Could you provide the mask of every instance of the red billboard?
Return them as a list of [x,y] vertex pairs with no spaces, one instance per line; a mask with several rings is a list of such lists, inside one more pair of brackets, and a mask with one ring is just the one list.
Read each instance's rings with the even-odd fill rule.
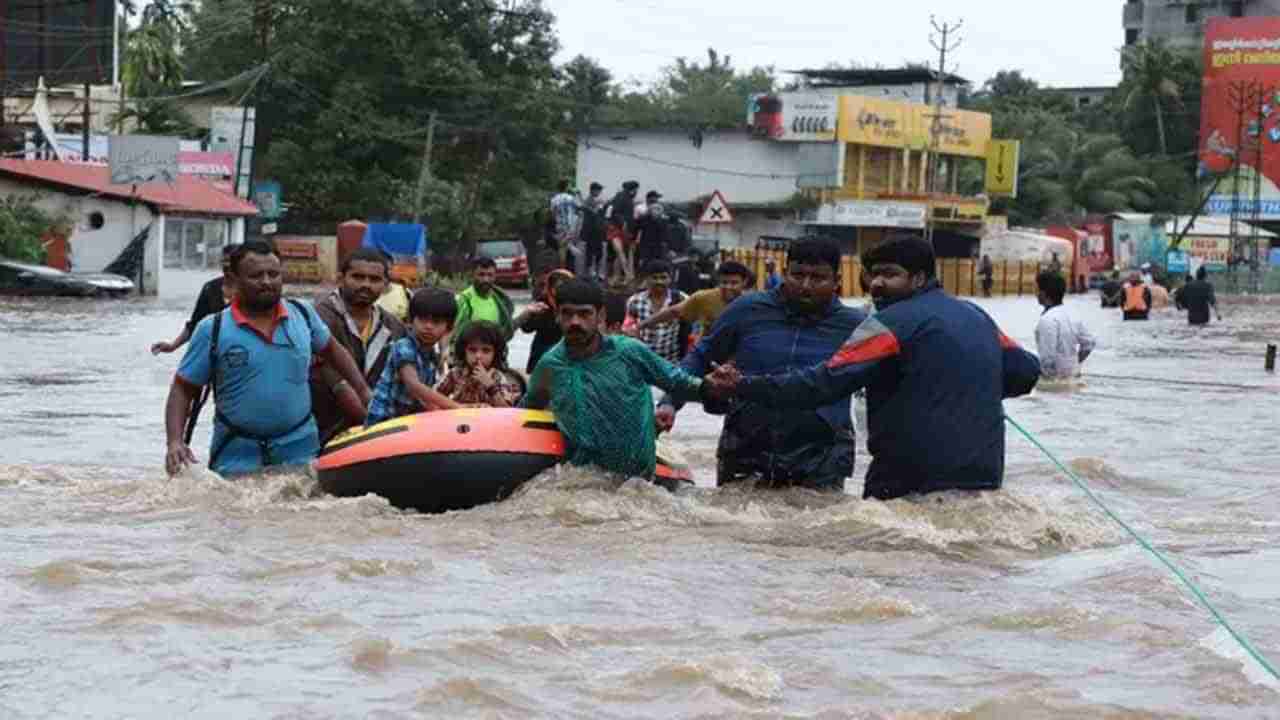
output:
[[[1237,201],[1245,214],[1252,214],[1256,206],[1263,219],[1280,219],[1280,17],[1251,17],[1247,18],[1212,18],[1207,22],[1205,38],[1200,160],[1202,171],[1209,173],[1233,172],[1222,179],[1206,208],[1207,215],[1229,215]],[[1254,197],[1254,180],[1260,174],[1261,196]],[[1239,160],[1238,186],[1232,164]],[[1242,101],[1242,88],[1247,99]]]

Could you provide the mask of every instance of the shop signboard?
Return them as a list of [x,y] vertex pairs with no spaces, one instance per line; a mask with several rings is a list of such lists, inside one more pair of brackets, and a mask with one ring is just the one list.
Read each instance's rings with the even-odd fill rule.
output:
[[923,229],[925,225],[927,207],[923,204],[902,202],[849,200],[823,204],[818,208],[815,219],[811,224],[824,225]]
[[836,138],[837,123],[839,112],[838,96],[807,92],[752,95],[748,122],[754,135],[780,141],[803,142],[833,142]]
[[838,134],[840,140],[847,143],[896,148],[906,147],[913,134],[911,125],[913,118],[912,105],[904,103],[861,96],[840,96]]
[[[868,97],[847,95],[840,97],[840,111],[838,121],[838,138],[843,142],[866,145],[924,150],[934,146],[934,120],[938,119],[937,136],[937,149],[940,154],[986,158],[992,132],[991,116],[987,114],[944,107],[940,109],[930,106]],[[940,113],[942,118],[934,118]]]
[[336,277],[336,238],[325,236],[292,236],[276,235],[272,240],[282,264],[284,281],[290,283],[321,283],[330,281]]
[[[1203,90],[1201,99],[1200,169],[1211,176],[1226,173],[1207,203],[1205,213],[1211,215],[1230,215],[1236,205],[1246,216],[1257,212],[1263,220],[1280,220],[1280,17],[1216,18],[1208,19],[1205,32]],[[1246,109],[1243,124],[1233,95],[1242,84],[1251,84],[1267,93]],[[1255,178],[1260,186],[1260,194],[1254,195]],[[1233,168],[1238,157],[1239,169]]]
[[1231,242],[1229,237],[1223,236],[1199,236],[1189,235],[1183,239],[1182,246],[1190,257],[1198,259],[1209,271],[1222,271],[1226,270],[1231,253]]

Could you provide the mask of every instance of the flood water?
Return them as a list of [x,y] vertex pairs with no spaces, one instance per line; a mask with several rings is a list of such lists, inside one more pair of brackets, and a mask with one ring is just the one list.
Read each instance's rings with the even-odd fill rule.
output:
[[[885,503],[860,500],[865,451],[845,497],[712,488],[717,419],[690,408],[680,415],[673,443],[697,469],[700,487],[675,495],[637,482],[618,487],[578,470],[551,472],[503,503],[439,517],[399,512],[377,497],[338,499],[322,496],[305,474],[226,482],[203,470],[165,478],[162,408],[178,356],[152,358],[147,346],[176,334],[190,310],[196,283],[167,297],[120,302],[0,300],[0,707],[2,718],[228,717],[911,718],[1280,718],[1280,687],[1244,656],[1189,595],[1026,442],[1010,432],[1006,490],[978,496],[946,495]],[[1227,322],[1193,332],[1173,310],[1148,323],[1124,323],[1089,297],[1069,303],[1102,340],[1082,388],[1045,388],[1006,407],[1085,479],[1105,501],[1191,574],[1224,613],[1273,661],[1280,660],[1280,380],[1262,372],[1264,343],[1280,340],[1280,305],[1227,305]],[[982,301],[1008,334],[1031,346],[1039,307],[1028,298]],[[527,335],[513,349],[513,365],[523,366]],[[207,417],[195,449],[207,458]]]

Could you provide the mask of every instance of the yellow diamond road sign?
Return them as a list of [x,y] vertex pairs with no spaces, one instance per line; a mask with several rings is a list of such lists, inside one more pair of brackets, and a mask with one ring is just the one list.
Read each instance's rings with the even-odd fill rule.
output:
[[985,182],[985,188],[988,195],[1016,197],[1018,188],[1018,175],[1020,151],[1020,140],[993,140],[989,142],[986,162],[987,166]]

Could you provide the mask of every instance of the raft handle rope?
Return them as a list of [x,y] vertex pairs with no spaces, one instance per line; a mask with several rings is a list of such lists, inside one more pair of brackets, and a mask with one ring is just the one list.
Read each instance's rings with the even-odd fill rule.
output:
[[1236,630],[1212,603],[1198,585],[1187,576],[1184,572],[1106,505],[1088,486],[1079,476],[1068,468],[1032,434],[1011,417],[1005,414],[1005,420],[1037,448],[1108,516],[1122,528],[1145,550],[1175,575],[1216,621],[1273,679],[1280,680],[1280,672],[1240,633]]

